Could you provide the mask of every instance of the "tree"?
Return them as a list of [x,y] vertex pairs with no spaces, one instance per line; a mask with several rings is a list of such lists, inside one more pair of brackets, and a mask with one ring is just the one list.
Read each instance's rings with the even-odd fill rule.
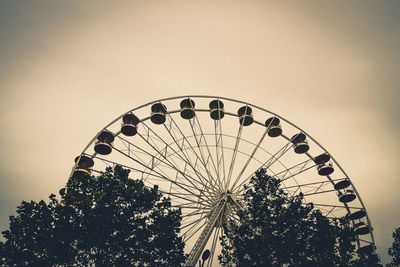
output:
[[267,175],[263,168],[252,177],[249,186],[245,186],[245,192],[243,196],[244,205],[246,209],[238,212],[240,223],[230,221],[224,230],[225,234],[221,239],[222,247],[222,252],[219,258],[221,264],[228,267],[232,262],[237,266],[371,266],[378,265],[379,258],[375,255],[359,256],[356,252],[353,243],[356,237],[347,218],[333,220],[326,217],[310,203],[304,203],[302,195],[290,196],[280,188],[280,180]]
[[394,266],[392,267],[399,266],[400,266],[400,227],[394,231],[392,235],[394,240],[392,245],[393,246],[388,249],[388,254],[392,257],[392,261],[388,264],[386,265],[389,267]]
[[156,186],[150,189],[145,187],[142,181],[128,178],[129,171],[117,165],[114,169],[107,168],[106,172],[97,177],[91,177],[87,175],[75,175],[69,180],[60,201],[52,193],[49,203],[32,201],[28,202],[23,201],[17,210],[17,216],[10,216],[10,229],[2,232],[6,242],[0,242],[1,264],[8,266],[62,266],[179,266],[186,260],[183,251],[184,244],[178,235],[180,226],[181,214],[180,210],[173,209],[169,200],[165,198],[159,193]]

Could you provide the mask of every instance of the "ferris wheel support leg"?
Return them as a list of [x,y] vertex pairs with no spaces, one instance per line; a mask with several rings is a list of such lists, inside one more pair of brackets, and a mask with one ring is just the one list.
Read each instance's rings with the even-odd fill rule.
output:
[[186,267],[195,267],[196,264],[199,259],[202,252],[217,223],[222,211],[224,210],[226,204],[228,199],[226,195],[226,194],[222,196],[217,205],[210,214],[210,216],[209,220],[206,225],[200,236],[193,247],[184,265]]

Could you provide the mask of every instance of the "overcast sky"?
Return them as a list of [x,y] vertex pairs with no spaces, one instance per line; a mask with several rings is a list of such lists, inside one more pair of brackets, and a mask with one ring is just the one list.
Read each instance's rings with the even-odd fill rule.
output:
[[191,94],[217,95],[234,98],[264,107],[294,122],[318,140],[339,162],[346,171],[363,199],[373,225],[376,244],[383,261],[387,261],[387,249],[392,241],[391,234],[395,228],[400,226],[400,152],[399,116],[400,110],[400,1],[349,1],[69,1],[0,1],[0,230],[6,229],[9,215],[13,213],[21,200],[43,200],[52,192],[57,192],[66,182],[75,157],[102,127],[119,115],[141,104],[164,97]]

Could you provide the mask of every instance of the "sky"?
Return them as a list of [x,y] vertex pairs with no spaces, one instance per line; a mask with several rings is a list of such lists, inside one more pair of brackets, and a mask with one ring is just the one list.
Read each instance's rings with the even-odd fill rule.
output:
[[391,233],[400,225],[400,177],[400,133],[400,78],[398,74],[400,63],[400,1],[147,1],[4,1],[0,3],[0,229],[5,230],[8,224],[8,216],[15,213],[16,206],[23,200],[36,200],[45,199],[64,185],[73,165],[73,161],[99,130],[116,117],[137,106],[160,98],[190,94],[215,95],[233,98],[266,108],[290,120],[310,134],[330,152],[345,170],[360,194],[372,222],[377,248],[384,263],[388,261],[387,250],[392,241]]

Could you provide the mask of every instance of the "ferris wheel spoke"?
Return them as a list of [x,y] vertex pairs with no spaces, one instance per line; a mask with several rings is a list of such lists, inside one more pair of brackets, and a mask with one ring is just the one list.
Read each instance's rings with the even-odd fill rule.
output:
[[240,219],[236,212],[232,211],[232,212],[227,214],[227,218],[231,220],[231,221],[238,222],[240,221]]
[[201,197],[201,195],[197,195],[198,200],[195,199],[197,198],[193,198],[193,195],[173,192],[171,193],[172,192],[166,194],[176,197],[175,198],[186,200],[188,202],[179,204],[177,203],[176,205],[182,208],[191,207],[196,207],[196,209],[211,207],[213,202],[211,202],[207,199],[208,200],[203,200]]
[[[183,236],[187,236],[194,227],[200,222],[206,218],[201,216],[189,222],[183,222],[181,223],[182,225],[180,229],[181,229],[181,232],[183,232]],[[185,231],[182,231],[187,228],[189,228]]]
[[[216,187],[212,184],[212,183],[208,185],[204,184],[204,183],[200,177],[202,177],[202,175],[198,173],[198,171],[192,166],[190,162],[186,160],[175,150],[162,139],[143,122],[143,123],[148,130],[150,135],[150,131],[151,132],[158,137],[157,138],[166,145],[165,149],[169,148],[186,164],[192,168],[197,175],[195,176],[199,179],[194,178],[196,177],[190,176],[188,177],[187,173],[183,173],[180,169],[179,171],[184,178],[190,183],[193,184],[192,180],[193,181],[195,181],[204,186],[209,193],[210,191],[210,186]],[[165,153],[160,153],[160,150],[155,143],[150,143],[150,141],[139,133],[138,134],[143,140],[166,160],[168,161],[168,160],[164,154]],[[174,162],[170,164],[174,165],[172,166],[177,166],[177,165],[173,160],[172,158],[170,159]]]
[[[189,198],[193,195],[191,194],[177,193],[167,192],[163,192],[163,193],[174,197],[182,200],[186,200],[188,203],[195,204],[199,204],[199,202],[194,200],[194,199]],[[205,202],[210,204],[212,203],[207,200],[202,200]],[[198,197],[200,198],[199,194]]]
[[202,211],[196,210],[190,213],[188,213],[182,216],[183,220],[184,219],[191,216],[203,215],[209,213],[209,210],[204,210]]
[[293,147],[293,143],[292,142],[288,142],[269,159],[265,162],[264,166],[260,166],[263,168],[267,169],[269,168],[276,162],[288,151]]
[[[125,143],[127,143],[131,149],[127,152],[130,157],[132,153],[138,160],[142,157],[136,156],[137,151],[138,152],[139,152],[150,157],[151,159],[151,164],[146,163],[142,161],[141,162],[142,164],[146,164],[146,166],[151,166],[151,169],[157,168],[159,171],[163,173],[163,177],[169,176],[160,168],[160,166],[159,162],[163,163],[164,165],[163,166],[177,172],[177,175],[181,173],[173,164],[168,161],[164,160],[169,155],[165,154],[161,149],[161,153],[157,153],[160,155],[156,156],[155,156],[147,151],[147,150],[143,149],[136,145],[121,137],[118,138]],[[198,190],[200,189],[196,186],[192,187]],[[132,149],[132,147],[137,149],[136,153],[135,154],[135,150]],[[183,171],[187,174],[188,172]]]
[[[208,181],[208,185],[209,184],[216,190],[220,192],[222,190],[215,187],[213,182],[216,182],[213,177],[210,173],[207,166],[202,154],[201,153],[202,158],[200,158],[189,141],[184,134],[170,114],[169,113],[170,122],[169,129],[164,123],[164,127],[168,130],[167,131],[178,147],[182,152],[187,162],[190,163],[191,168],[199,175],[199,178],[203,183],[204,186],[204,181],[202,180]],[[200,162],[204,168],[205,172],[207,173],[208,179],[205,178],[193,165],[190,161],[188,156],[184,152],[186,149],[182,146],[185,144],[185,140],[188,145],[189,145],[188,149],[190,149],[196,157],[196,162],[200,160]],[[172,130],[173,129],[172,124],[174,124],[174,125],[182,137],[183,139],[182,145],[178,140],[180,138],[177,138]],[[201,149],[198,143],[198,148],[200,152],[202,150]],[[197,141],[196,136],[194,136],[194,137],[197,143]],[[204,178],[202,179],[200,177]]]
[[334,192],[336,191],[335,189],[327,190],[323,190],[319,189],[317,190],[319,191],[315,190],[312,192],[307,193],[303,194],[304,197],[311,196],[319,194]]
[[207,217],[205,216],[199,216],[199,217],[190,222],[186,222],[186,223],[182,225],[181,230],[182,235],[186,241],[188,240],[199,231],[199,229],[203,228],[204,226],[207,222]]
[[[141,159],[140,161],[141,157],[136,156],[135,152],[132,150],[129,151],[127,156],[128,158],[132,158],[132,153],[135,158],[136,158],[136,162],[140,162],[141,165],[154,172],[155,169],[157,169],[160,175],[156,176],[151,173],[146,173],[147,175],[145,179],[142,175],[142,179],[147,180],[149,176],[150,177],[152,176],[157,178],[161,180],[167,180],[164,178],[171,178],[166,174],[162,168],[160,168],[160,164],[156,164],[154,159],[156,159],[165,164],[164,167],[169,168],[177,172],[176,176],[178,176],[178,170],[172,165],[168,162],[164,161],[160,158],[154,157],[153,155],[137,146],[124,139],[120,137],[119,137],[121,141],[122,140],[127,143],[132,147],[136,148],[141,152],[151,157],[152,158],[151,163],[150,165],[142,160]],[[185,183],[181,183],[176,180],[178,179],[175,179],[174,184],[179,184],[182,186],[188,187],[193,189],[197,191],[200,191],[198,187],[191,185],[193,186],[188,185]],[[125,152],[118,150],[121,154]],[[148,167],[151,166],[151,168]]]
[[339,181],[343,180],[342,178],[338,178],[338,179],[325,180],[316,182],[300,184],[295,185],[291,186],[287,186],[286,189],[288,190],[294,188],[305,188],[307,187],[312,188],[316,189],[315,188],[319,189],[328,185],[332,185],[335,181]]
[[[333,217],[337,218],[342,217],[351,212],[344,206],[330,205],[314,203],[313,204],[315,208],[320,210],[324,216],[329,217],[333,216]],[[360,210],[360,208],[355,208],[358,210]]]
[[257,144],[253,150],[251,154],[248,158],[245,164],[235,180],[230,190],[233,191],[235,187],[235,186],[240,179],[244,172],[248,166],[250,162],[253,158],[256,152],[260,146],[266,135],[268,131],[266,130],[263,134],[259,140]]
[[[195,234],[199,232],[199,230],[203,228],[207,223],[207,221],[206,217],[202,217],[204,218],[199,219],[191,228],[184,233],[185,239],[184,237],[184,242],[186,242],[192,238]],[[200,223],[203,219],[204,221],[201,225]]]
[[[222,128],[222,120],[221,119],[217,120],[214,120],[214,126],[215,144],[216,154],[217,160],[216,158],[217,164],[217,178],[222,184],[226,184],[225,162],[224,151]],[[222,172],[221,174],[221,170],[222,168]],[[222,174],[222,178],[221,180],[221,176]]]
[[[204,167],[207,171],[207,173],[211,182],[211,180],[217,184],[220,188],[221,191],[222,189],[222,185],[219,179],[217,170],[214,163],[214,160],[210,151],[204,134],[201,129],[201,127],[198,121],[197,117],[195,116],[193,120],[189,120],[189,123],[193,133],[194,138],[196,142]],[[217,176],[217,180],[215,180],[213,176],[208,170],[208,165],[210,165],[210,158],[211,160],[211,164]],[[205,146],[207,149],[208,155],[206,161],[202,147]],[[195,124],[196,118],[198,123],[198,127],[200,130],[200,134],[196,133],[196,126]],[[198,139],[199,134],[200,136],[199,141]],[[204,145],[202,144],[203,141]]]
[[[176,201],[171,205],[175,208],[188,209],[199,209],[199,205],[198,203],[188,202],[180,202]],[[204,208],[208,208],[212,206],[212,205],[205,202],[202,202],[202,207]]]
[[331,213],[332,215],[335,208],[333,207],[324,215],[328,217]]
[[259,166],[254,172],[254,173],[249,176],[240,183],[234,188],[234,190],[238,190],[238,188],[240,193],[241,192],[244,190],[239,188],[242,187],[241,186],[248,181],[249,181],[256,171],[262,169],[262,168],[269,169],[275,162],[279,162],[279,159],[293,146],[292,142],[288,142],[274,154],[266,161]]
[[[144,174],[148,174],[157,178],[158,179],[165,179],[165,176],[161,176],[157,175],[154,173],[145,172],[145,171],[133,168],[125,165],[120,165],[122,164],[118,163],[108,160],[98,157],[94,157],[106,163],[109,167],[113,167],[117,165],[121,166],[125,168],[135,172],[139,172]],[[177,198],[183,199],[191,202],[191,204],[197,204],[200,202],[196,202],[192,200],[194,199],[189,199],[178,196]],[[93,169],[91,170],[99,174],[103,174],[104,172],[99,170]],[[167,195],[171,195],[170,193],[159,189],[160,192]],[[186,193],[180,193],[180,195],[187,196],[192,196],[192,194]],[[147,188],[151,189],[153,188],[147,185],[143,185]],[[157,184],[151,183],[149,184],[154,185],[156,185]],[[195,208],[198,209],[198,207]],[[186,184],[181,184],[184,185]],[[211,202],[206,202],[209,203]]]
[[[151,170],[153,172],[147,172],[144,170],[137,169],[133,167],[132,167],[119,163],[100,157],[96,155],[94,158],[99,160],[103,162],[106,166],[113,168],[117,165],[118,165],[125,168],[130,170],[131,171],[141,173],[141,177],[135,179],[143,179],[143,177],[146,173],[146,175],[150,175],[154,177],[159,179],[163,179],[165,177],[155,173]],[[92,171],[94,171],[97,173],[101,174],[105,171],[95,170],[97,169],[92,169]]]
[[[164,127],[173,140],[173,143],[177,145],[181,153],[185,158],[185,160],[193,166],[193,164],[190,159],[190,156],[184,151],[191,150],[196,157],[197,158],[195,159],[200,161],[204,167],[205,172],[207,168],[204,163],[198,156],[192,145],[188,139],[184,134],[170,114],[168,113],[169,122],[168,124],[164,123]],[[180,137],[176,135],[175,132],[179,132]]]
[[[189,193],[192,194],[194,194],[194,192],[190,191],[187,186],[184,186],[165,176],[158,172],[153,169],[151,170],[160,176],[162,176],[164,179],[165,180],[175,184],[177,186]],[[114,147],[114,149],[127,157],[141,165],[146,168],[148,168],[147,165],[139,161],[125,153]]]
[[281,180],[282,181],[284,181],[302,173],[315,167],[316,165],[313,160],[314,159],[309,159],[307,160],[302,162],[286,169],[280,172],[275,174],[275,177]]
[[[204,133],[200,122],[197,116],[196,115],[192,121],[189,121],[196,140],[198,144],[202,144],[202,140],[204,140],[204,142],[208,155],[207,160],[211,159],[211,163],[214,170],[217,174],[217,167],[211,152],[206,138]],[[198,131],[199,129],[200,136],[200,140],[198,142],[196,136],[199,136],[199,134],[195,131]],[[200,148],[201,145],[199,145]]]
[[175,208],[188,209],[197,209],[195,210],[204,209],[209,209],[213,206],[211,204],[203,203],[202,204],[200,208],[197,202],[196,204],[195,204],[191,202],[189,203],[187,202],[183,203],[179,203],[176,201],[177,202],[172,205],[171,206]]
[[[338,209],[346,209],[346,207],[343,206],[329,204],[317,203],[313,203],[314,206],[325,207],[334,207]],[[351,210],[361,210],[364,208],[360,207],[352,206],[348,206],[347,208],[349,208]]]
[[[188,171],[184,172],[176,167],[179,166],[175,163],[171,163],[167,158],[165,154],[160,152],[160,150],[154,146],[149,142],[147,143],[162,157],[168,162],[169,162],[169,165],[173,167],[182,177],[183,178],[199,191],[201,190],[193,181],[197,182],[201,184],[203,184],[200,182],[192,176],[188,175]],[[138,132],[138,134],[141,138],[147,142],[145,138],[141,135]],[[172,161],[172,157],[170,157]]]
[[[291,186],[286,186],[285,188],[288,192],[292,192],[293,195],[297,194],[298,191],[300,191],[304,194],[302,195],[310,195],[321,192],[319,191],[326,186],[331,184],[329,180],[326,180],[322,181],[304,184],[299,184]],[[295,189],[295,191],[294,192],[290,189]]]
[[232,175],[234,166],[236,159],[237,154],[240,141],[240,138],[242,133],[243,127],[243,123],[241,123],[239,128],[236,139],[235,146],[233,152],[232,157],[228,174],[227,180],[225,186],[226,190],[228,188],[230,183],[230,179]]
[[[158,155],[156,156],[144,149],[138,146],[119,136],[118,135],[119,140],[123,143],[128,147],[128,156],[132,156],[130,155],[132,154],[138,159],[142,158],[136,154],[140,153],[149,157],[150,159],[150,163],[151,169],[158,167],[160,162],[165,165],[162,166],[175,170],[177,169],[172,165],[172,163],[165,160],[162,158],[167,158],[166,149],[165,152],[163,150],[159,151]],[[147,164],[145,162],[141,161],[143,164]],[[135,150],[131,148],[135,148],[137,150]]]
[[204,219],[208,219],[206,217],[207,214],[209,214],[209,210],[207,209],[200,209],[196,210],[195,210],[190,213],[185,214],[185,216],[182,216],[181,226],[182,224],[181,230],[188,228],[185,233],[186,235],[195,227],[197,223]]
[[[149,175],[157,178],[158,179],[163,179],[167,176],[163,175],[160,175],[156,173],[152,170],[150,170],[150,172],[145,171],[147,168],[145,170],[141,170],[136,168],[113,161],[97,156],[93,157],[101,161],[105,164],[110,167],[113,167],[117,165],[121,166],[134,172],[138,172],[142,174],[143,175],[139,178],[142,179],[144,175]],[[193,187],[193,189],[197,189],[195,188]],[[98,172],[101,173],[101,171]],[[137,179],[139,179],[138,177]]]

